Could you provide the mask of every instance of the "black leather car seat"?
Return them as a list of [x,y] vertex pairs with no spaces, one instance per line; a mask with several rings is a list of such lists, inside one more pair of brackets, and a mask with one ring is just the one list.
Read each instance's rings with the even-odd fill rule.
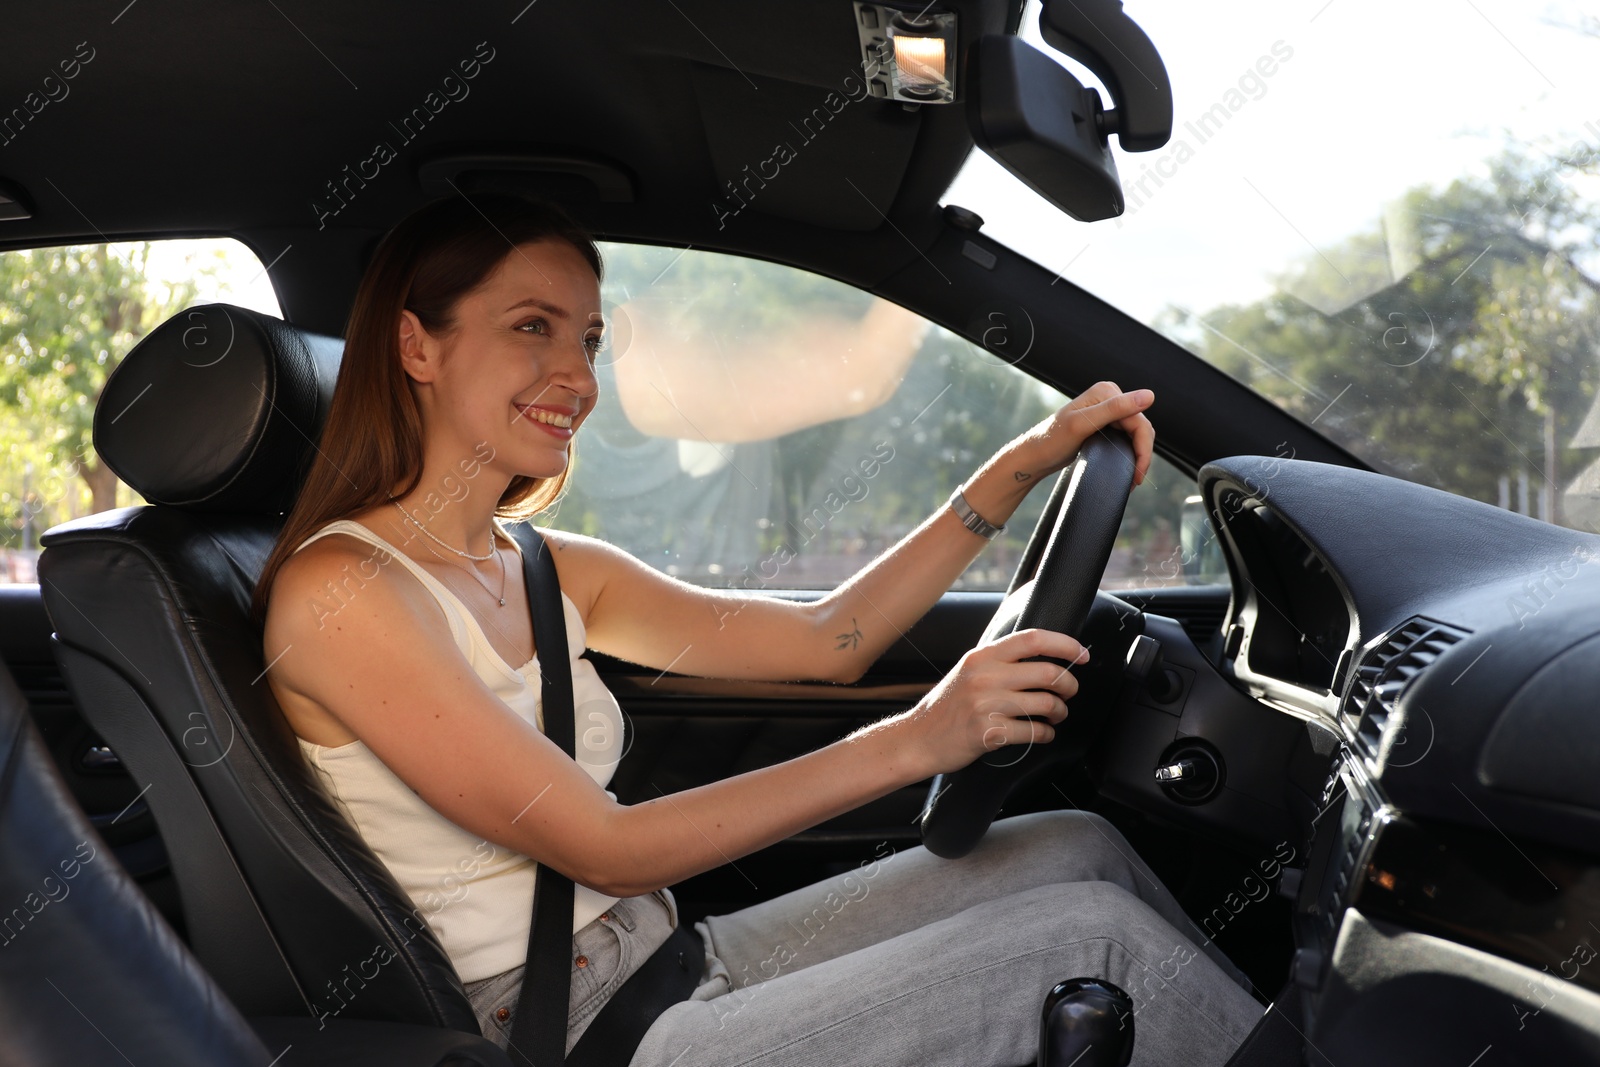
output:
[[7,669],[0,665],[0,897],[11,909],[0,915],[0,1063],[41,1067],[127,1062],[185,1067],[284,1067],[319,1065],[403,1067],[506,1067],[510,1059],[487,1039],[442,1029],[393,1023],[295,1018],[244,1020],[126,873],[75,802],[28,715],[28,704]]
[[272,1057],[241,1016],[221,994],[125,872],[73,800],[28,717],[27,703],[8,671],[0,667],[0,901],[0,1044],[0,1061],[19,1064],[88,1064],[113,1062],[120,1054],[135,1063],[266,1065]]
[[[341,340],[303,332],[273,317],[216,303],[182,312],[143,338],[109,377],[95,413],[94,443],[103,460],[150,503],[76,519],[45,532],[38,573],[64,677],[80,709],[142,785],[170,855],[190,947],[243,1013],[402,1021],[480,1033],[452,963],[412,903],[315,781],[263,676],[262,635],[248,615],[251,594],[323,426],[342,353]],[[382,947],[394,956],[373,975],[354,973]]]

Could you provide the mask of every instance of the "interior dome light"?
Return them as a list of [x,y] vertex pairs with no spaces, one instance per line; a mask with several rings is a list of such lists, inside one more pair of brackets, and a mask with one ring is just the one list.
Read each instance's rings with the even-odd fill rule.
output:
[[894,34],[892,38],[894,47],[894,58],[900,86],[919,95],[932,93],[945,84],[946,53],[944,40],[936,37],[923,37]]
[[910,103],[954,103],[957,96],[954,69],[957,22],[954,13],[900,8],[858,0],[854,4],[864,80],[873,96]]

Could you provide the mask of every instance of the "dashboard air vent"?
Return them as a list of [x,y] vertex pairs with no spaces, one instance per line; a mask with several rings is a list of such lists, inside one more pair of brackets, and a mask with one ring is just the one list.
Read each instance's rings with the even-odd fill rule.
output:
[[1466,632],[1421,617],[1415,617],[1400,625],[1367,654],[1358,667],[1345,699],[1343,713],[1345,724],[1366,756],[1377,761],[1384,732],[1402,693],[1409,683],[1445,651],[1464,637]]

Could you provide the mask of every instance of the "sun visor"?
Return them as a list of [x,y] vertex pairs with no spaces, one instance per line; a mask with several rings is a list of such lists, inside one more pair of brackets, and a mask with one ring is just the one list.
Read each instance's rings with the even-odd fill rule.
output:
[[825,85],[801,84],[697,63],[693,77],[716,181],[716,192],[706,205],[721,228],[733,225],[740,215],[755,213],[832,229],[867,232],[881,228],[908,172],[922,118],[899,104],[872,96],[860,71],[842,64],[838,79]]

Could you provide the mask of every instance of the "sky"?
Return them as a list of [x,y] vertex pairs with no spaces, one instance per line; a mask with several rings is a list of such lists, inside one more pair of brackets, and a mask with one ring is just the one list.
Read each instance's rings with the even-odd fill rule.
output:
[[[1123,8],[1149,35],[1164,59],[1174,90],[1173,141],[1155,153],[1115,153],[1131,209],[1122,219],[1081,224],[1055,209],[981,152],[975,152],[944,200],[976,210],[986,221],[984,232],[1146,322],[1169,303],[1199,313],[1224,302],[1254,300],[1271,290],[1269,276],[1289,263],[1376,225],[1386,204],[1419,182],[1440,185],[1482,168],[1513,132],[1518,141],[1567,146],[1579,138],[1600,145],[1600,39],[1560,26],[1581,20],[1578,4],[1536,0],[1219,0],[1127,0]],[[1021,34],[1087,83],[1099,86],[1087,70],[1049,50],[1037,33],[1037,0],[1031,0]],[[1202,140],[1186,124],[1225,101],[1238,106]],[[1225,94],[1268,55],[1272,72],[1229,100]],[[1165,156],[1161,185],[1146,177],[1147,196],[1139,197],[1134,184]]]

